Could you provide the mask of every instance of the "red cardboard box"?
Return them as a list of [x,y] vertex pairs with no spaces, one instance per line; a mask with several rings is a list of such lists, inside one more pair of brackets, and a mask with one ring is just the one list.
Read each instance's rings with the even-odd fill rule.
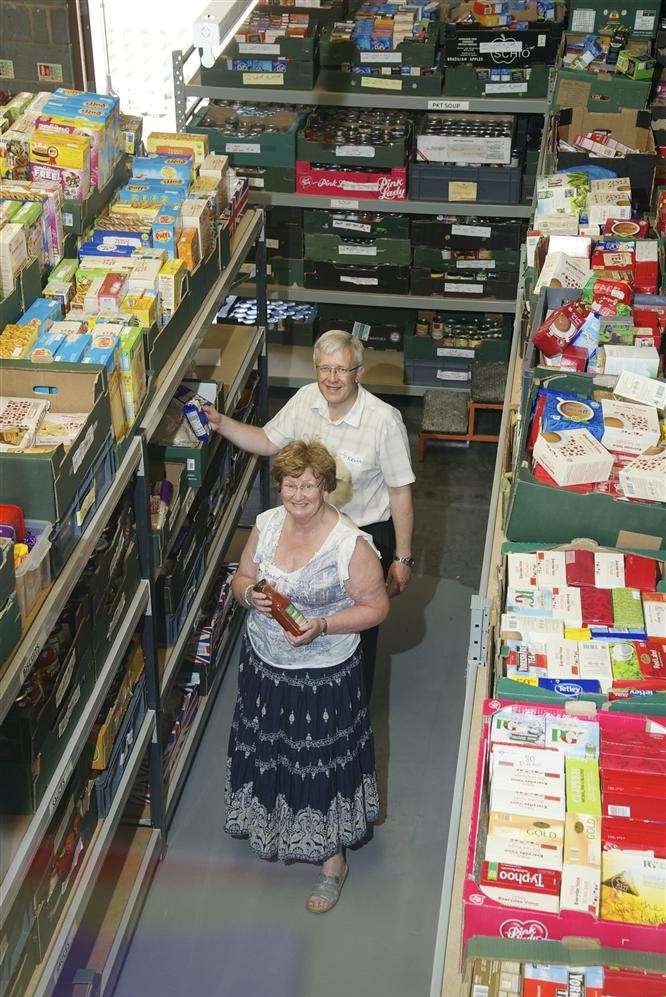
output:
[[400,200],[407,198],[407,167],[378,170],[352,170],[344,171],[334,168],[314,168],[309,162],[296,161],[296,193],[351,199],[364,199]]
[[610,589],[601,589],[590,587],[581,588],[581,604],[583,623],[583,627],[595,625],[612,627],[613,623],[612,597]]
[[567,585],[578,587],[586,586],[595,587],[595,563],[594,552],[583,549],[565,550],[566,573]]
[[656,589],[657,577],[657,562],[649,558],[639,555],[629,554],[625,554],[625,583],[626,587],[637,588],[643,591],[653,591]]
[[604,967],[604,992],[603,997],[666,997],[666,976],[650,973],[646,973],[639,970],[619,969]]
[[602,850],[613,848],[617,850],[651,852],[657,857],[666,857],[666,841],[663,824],[655,822],[640,821],[618,816],[607,816],[602,819]]

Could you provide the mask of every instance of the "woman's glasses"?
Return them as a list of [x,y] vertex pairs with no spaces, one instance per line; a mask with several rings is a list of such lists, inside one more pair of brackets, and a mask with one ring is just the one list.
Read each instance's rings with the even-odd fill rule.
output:
[[284,482],[281,487],[282,492],[288,495],[294,495],[300,492],[301,493],[307,496],[312,496],[318,491],[320,486],[316,483],[312,482],[308,482],[299,484],[295,484]]

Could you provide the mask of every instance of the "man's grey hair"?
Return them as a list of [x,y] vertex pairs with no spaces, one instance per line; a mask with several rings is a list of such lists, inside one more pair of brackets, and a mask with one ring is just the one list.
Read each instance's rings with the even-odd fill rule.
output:
[[364,351],[363,344],[358,338],[347,332],[341,330],[331,329],[318,338],[314,347],[314,364],[318,364],[322,354],[329,353],[340,350],[349,349],[352,355],[352,366],[359,366],[363,365]]

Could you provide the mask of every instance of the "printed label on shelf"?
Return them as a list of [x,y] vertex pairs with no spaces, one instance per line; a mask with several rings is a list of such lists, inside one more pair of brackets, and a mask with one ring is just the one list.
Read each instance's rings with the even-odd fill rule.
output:
[[339,157],[344,157],[353,156],[365,158],[374,158],[375,154],[375,147],[371,146],[351,145],[346,145],[342,146],[336,146],[335,155]]
[[496,265],[496,260],[456,260],[456,269],[495,269]]
[[359,201],[357,200],[332,198],[330,201],[330,207],[335,208],[350,209],[355,210],[359,208]]
[[397,90],[401,90],[403,85],[402,79],[396,79],[376,77],[362,76],[361,79],[361,87]]
[[451,234],[454,235],[485,238],[490,238],[492,230],[490,226],[484,226],[460,224],[453,224],[451,230]]
[[352,255],[375,256],[377,255],[377,246],[366,246],[356,245],[342,244],[338,246],[338,255]]
[[454,111],[465,111],[469,110],[469,101],[467,100],[439,99],[427,100],[427,110]]
[[238,50],[240,54],[255,54],[278,55],[280,54],[280,47],[278,44],[264,43],[238,43]]
[[280,86],[284,85],[284,73],[278,73],[263,72],[251,73],[243,72],[242,76],[244,85],[257,85]]
[[[371,225],[349,220],[332,219],[332,228],[338,228],[350,231],[359,232],[369,234],[372,229]],[[357,202],[353,202],[352,203],[357,204]]]
[[225,144],[225,153],[241,153],[253,155],[261,153],[261,147],[259,143],[230,142]]
[[457,348],[437,348],[436,353],[437,357],[449,357],[472,358],[476,355],[474,349]]
[[528,82],[523,82],[521,83],[493,83],[485,84],[484,89],[484,94],[488,95],[510,93],[526,93],[528,88]]
[[343,276],[340,279],[342,283],[347,283],[370,286],[377,286],[379,282],[378,278]]
[[444,282],[444,289],[446,293],[480,293],[483,289],[483,284],[479,283],[468,283]]
[[360,52],[360,59],[361,63],[402,63],[402,53],[391,51],[374,51],[372,52]]
[[655,10],[639,10],[636,11],[634,26],[634,31],[643,31],[652,32],[654,29],[656,14]]
[[448,200],[453,202],[460,201],[475,201],[477,197],[477,190],[478,186],[476,182],[466,181],[449,181],[448,188]]

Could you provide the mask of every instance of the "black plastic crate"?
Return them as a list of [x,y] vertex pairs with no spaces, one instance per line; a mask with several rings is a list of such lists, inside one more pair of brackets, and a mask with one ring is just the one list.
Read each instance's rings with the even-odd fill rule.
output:
[[503,249],[519,251],[523,241],[525,222],[519,221],[478,217],[454,217],[438,216],[411,219],[412,246],[423,246],[437,249],[466,250],[486,250]]
[[410,268],[389,265],[372,267],[368,266],[347,266],[321,261],[306,261],[304,269],[304,287],[309,288],[319,288],[364,293],[380,293],[407,294],[409,290],[409,278]]
[[409,194],[412,199],[417,200],[463,202],[469,201],[481,204],[520,204],[522,188],[522,165],[510,166],[465,166],[442,163],[413,163],[409,163]]
[[518,272],[513,273],[504,271],[452,270],[447,272],[435,271],[428,268],[415,268],[411,271],[411,294],[425,296],[463,296],[467,298],[486,298],[498,300],[510,300],[515,297],[518,280]]

